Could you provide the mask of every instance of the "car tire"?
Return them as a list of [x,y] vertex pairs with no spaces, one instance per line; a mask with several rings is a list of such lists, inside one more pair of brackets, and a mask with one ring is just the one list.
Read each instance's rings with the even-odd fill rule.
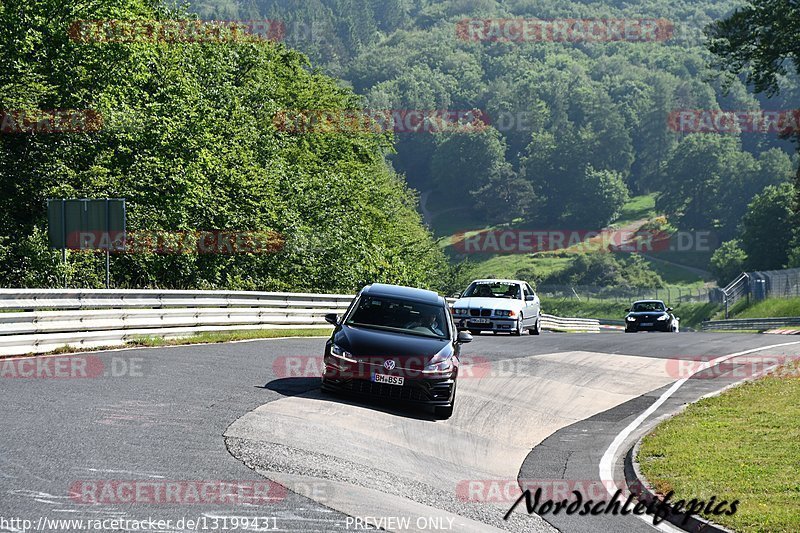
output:
[[469,330],[471,335],[475,336],[479,336],[481,333],[481,331],[477,330]]
[[529,329],[530,335],[540,335],[541,331],[540,322],[541,318],[537,318],[536,322],[534,327]]

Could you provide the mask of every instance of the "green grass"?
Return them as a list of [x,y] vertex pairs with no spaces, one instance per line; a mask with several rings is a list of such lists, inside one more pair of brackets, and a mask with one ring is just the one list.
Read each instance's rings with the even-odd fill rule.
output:
[[733,309],[734,313],[731,318],[759,318],[782,317],[800,317],[800,298],[789,298],[785,299],[775,298],[761,301],[749,306],[748,307],[745,300],[743,306],[741,301]]
[[657,216],[655,209],[656,192],[645,195],[637,196],[630,198],[628,202],[624,205],[618,218],[614,223],[614,226],[622,226],[638,220],[647,219],[651,219]]
[[694,271],[687,269],[680,265],[662,262],[654,260],[649,257],[645,257],[645,259],[653,270],[660,275],[663,280],[669,285],[679,286],[683,288],[701,288],[705,286],[706,281]]
[[542,278],[569,268],[575,258],[569,257],[564,258],[547,256],[531,257],[527,255],[516,254],[518,255],[499,255],[479,260],[473,257],[474,265],[470,270],[471,276],[476,279],[490,277],[512,279],[516,279],[516,273],[523,269],[530,269]]
[[675,491],[672,501],[696,498],[707,501],[713,495],[719,500],[739,500],[738,512],[731,516],[708,516],[711,520],[740,532],[800,532],[800,380],[795,366],[793,375],[772,376],[734,388],[717,397],[705,399],[688,407],[684,412],[660,425],[644,439],[638,458],[643,473],[660,494]]
[[192,344],[209,344],[248,340],[264,339],[284,337],[298,337],[327,336],[331,334],[332,328],[321,328],[317,329],[277,329],[239,330],[223,332],[205,332],[182,338],[166,339],[155,336],[146,336],[138,337],[127,344],[130,346],[146,346],[150,347],[169,346]]
[[541,304],[542,312],[548,314],[556,316],[574,318],[590,318],[622,320],[625,315],[624,309],[629,305],[607,300],[591,300],[583,299],[581,302],[576,299],[541,298]]

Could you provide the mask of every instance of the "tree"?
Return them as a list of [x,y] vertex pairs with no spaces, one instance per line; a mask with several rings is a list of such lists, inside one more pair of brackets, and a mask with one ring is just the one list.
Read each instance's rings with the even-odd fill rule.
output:
[[[61,255],[45,246],[47,197],[125,197],[128,201],[128,229],[135,231],[190,232],[211,230],[277,232],[285,238],[285,248],[275,253],[225,255],[131,253],[113,258],[112,274],[115,285],[133,287],[250,289],[304,291],[353,291],[374,280],[435,288],[446,265],[443,255],[421,222],[414,195],[384,161],[391,148],[391,136],[345,132],[299,134],[288,131],[276,119],[282,111],[299,109],[356,110],[358,97],[335,80],[312,69],[304,55],[272,42],[193,43],[189,42],[86,43],[69,39],[69,29],[74,20],[165,20],[189,18],[186,12],[170,9],[155,0],[100,0],[86,4],[65,4],[57,0],[11,0],[0,3],[0,64],[14,66],[0,70],[0,109],[94,109],[106,119],[100,131],[56,134],[29,133],[0,135],[0,234],[9,238],[1,244],[0,284],[5,286],[62,284],[51,272]],[[71,286],[98,286],[101,258],[92,254],[70,253],[66,273]]]
[[[764,92],[768,95],[774,95],[781,91],[780,78],[786,75],[792,65],[796,74],[800,73],[800,2],[785,0],[749,0],[748,4],[737,10],[728,18],[714,23],[706,30],[709,37],[709,49],[718,57],[717,66],[727,72],[730,78],[745,72],[747,81],[753,84],[757,92]],[[795,181],[794,226],[800,226],[800,165],[798,165]],[[800,150],[800,131],[794,131],[790,133]],[[800,249],[800,232],[794,242]]]
[[687,136],[680,141],[667,164],[665,171],[666,178],[658,185],[661,193],[657,202],[657,208],[664,211],[683,230],[707,230],[723,227],[726,223],[738,221],[742,213],[731,213],[730,203],[725,201],[726,196],[737,197],[741,196],[746,175],[755,171],[755,161],[750,154],[741,151],[738,140],[731,136],[699,133]]
[[741,247],[747,256],[746,266],[748,270],[768,270],[784,268],[787,263],[791,241],[793,235],[792,216],[792,206],[794,191],[792,184],[785,183],[779,186],[769,186],[749,204],[747,212],[742,219],[741,242]]
[[431,175],[438,188],[456,198],[469,199],[469,192],[482,186],[492,176],[497,174],[504,165],[505,157],[505,146],[496,130],[490,127],[482,131],[471,133],[448,133],[438,135],[436,150],[431,161]]
[[494,170],[485,184],[470,193],[474,199],[476,209],[484,213],[488,221],[494,223],[507,223],[525,215],[535,200],[533,187],[528,181],[518,175],[509,165],[505,164]]
[[629,196],[627,187],[620,173],[608,170],[596,170],[589,165],[585,171],[581,186],[576,192],[576,204],[573,208],[573,221],[577,224],[581,224],[589,228],[604,228],[619,215],[622,207],[627,201]]
[[747,258],[747,254],[742,250],[740,241],[736,240],[725,241],[714,253],[711,258],[710,267],[712,273],[717,280],[720,286],[725,286],[732,281],[744,271]]

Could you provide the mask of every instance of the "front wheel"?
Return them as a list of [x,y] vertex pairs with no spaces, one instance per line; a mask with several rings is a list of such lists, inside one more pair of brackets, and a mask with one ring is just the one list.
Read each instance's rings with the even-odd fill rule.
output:
[[514,336],[521,336],[523,331],[522,320],[523,319],[517,320],[517,324],[516,329],[510,333]]
[[535,326],[528,331],[530,331],[530,335],[540,335],[541,331],[540,322],[541,319],[539,317],[536,321]]

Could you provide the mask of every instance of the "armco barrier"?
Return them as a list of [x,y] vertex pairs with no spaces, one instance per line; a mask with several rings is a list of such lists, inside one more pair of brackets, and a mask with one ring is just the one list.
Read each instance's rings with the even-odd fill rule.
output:
[[[92,290],[0,289],[0,309],[7,312],[0,312],[0,356],[48,352],[64,346],[83,348],[120,345],[141,336],[180,337],[202,332],[259,329],[304,329],[329,327],[323,316],[329,313],[343,314],[354,296],[348,295],[215,291]],[[599,331],[599,323],[595,320],[562,318],[542,315],[542,328],[560,331]]]
[[775,328],[790,327],[800,327],[800,317],[787,317],[783,318],[769,318],[747,319],[736,319],[716,321],[707,321],[702,323],[701,328],[703,331],[714,330],[757,330],[762,331]]

